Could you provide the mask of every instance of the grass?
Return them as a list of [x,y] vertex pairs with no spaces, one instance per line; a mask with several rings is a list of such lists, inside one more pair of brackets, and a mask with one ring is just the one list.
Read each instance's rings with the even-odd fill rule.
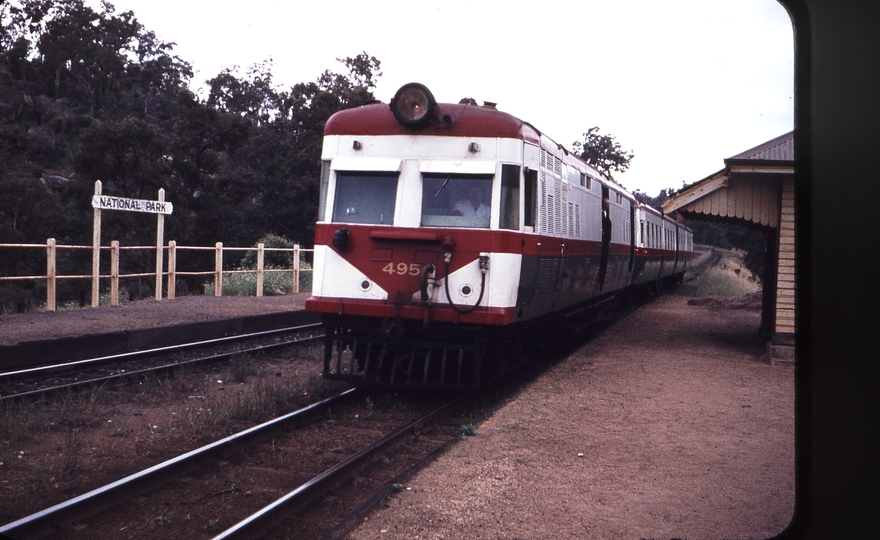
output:
[[[234,296],[238,295],[255,296],[257,276],[255,272],[247,272],[243,273],[224,273],[223,277],[222,296]],[[265,295],[290,293],[293,288],[293,275],[292,270],[286,268],[284,272],[264,272],[263,289]],[[311,270],[311,266],[306,262],[302,262],[300,270],[300,291],[311,290],[312,272],[303,270]],[[209,282],[204,285],[204,295],[214,295],[214,282]]]
[[310,376],[305,384],[290,384],[286,381],[267,377],[256,382],[252,386],[237,393],[212,402],[190,408],[182,419],[186,429],[194,432],[232,420],[253,420],[273,416],[286,411],[304,402],[307,396],[322,397],[331,393],[333,384],[327,382],[318,374]]
[[171,519],[167,516],[159,516],[151,517],[147,516],[147,523],[151,525],[155,525],[162,526],[171,524]]
[[[685,276],[686,281],[676,289],[675,294],[683,296],[698,297],[718,296],[723,297],[737,297],[762,290],[759,281],[751,278],[748,271],[742,264],[742,254],[735,250],[723,250],[713,249],[706,251],[694,261],[690,269]],[[694,274],[698,274],[691,279]]]
[[475,436],[476,434],[476,426],[472,424],[465,425],[461,425],[459,429],[459,433],[460,433],[462,437]]

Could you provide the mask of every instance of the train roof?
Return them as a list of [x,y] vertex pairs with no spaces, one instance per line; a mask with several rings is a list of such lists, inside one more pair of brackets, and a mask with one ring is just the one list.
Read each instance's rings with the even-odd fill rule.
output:
[[396,119],[387,103],[375,102],[360,107],[340,111],[331,116],[325,125],[324,135],[429,135],[459,137],[495,137],[521,139],[539,144],[541,135],[534,127],[510,114],[500,111],[493,107],[462,104],[438,103],[430,121],[421,126],[415,127],[404,125]]
[[508,113],[498,110],[492,102],[481,106],[462,103],[435,103],[429,89],[417,83],[411,83],[403,86],[395,99],[408,87],[418,87],[430,100],[425,104],[431,109],[430,119],[424,114],[418,123],[405,123],[398,118],[393,110],[396,102],[386,103],[376,101],[354,108],[340,111],[332,115],[325,124],[324,136],[344,135],[355,136],[433,135],[437,136],[503,138],[519,139],[531,143],[560,157],[562,161],[571,164],[577,163],[580,169],[589,170],[606,185],[614,189],[629,199],[635,200],[634,196],[621,184],[602,173],[528,123]]
[[607,177],[527,122],[497,109],[492,105],[481,106],[465,104],[438,103],[430,121],[417,127],[408,126],[400,122],[394,115],[389,104],[377,101],[356,108],[339,111],[330,117],[325,125],[324,135],[373,135],[377,136],[400,135],[429,135],[459,137],[482,137],[519,139],[531,143],[559,156],[563,161],[580,163],[580,167],[592,171],[593,175],[619,190],[626,192],[625,188]]

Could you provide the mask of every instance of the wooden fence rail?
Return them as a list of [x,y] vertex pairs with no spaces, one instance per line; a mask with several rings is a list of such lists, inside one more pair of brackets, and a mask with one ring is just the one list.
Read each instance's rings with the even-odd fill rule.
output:
[[[146,277],[155,277],[157,283],[161,283],[163,277],[167,278],[167,299],[175,299],[175,286],[177,278],[183,276],[214,276],[214,296],[222,296],[223,274],[256,274],[256,296],[263,296],[264,278],[267,273],[292,273],[292,292],[299,293],[301,272],[311,272],[312,268],[302,268],[301,261],[303,253],[314,251],[295,244],[293,248],[266,248],[262,242],[255,247],[224,247],[220,241],[213,247],[178,246],[175,241],[169,241],[167,246],[160,250],[155,246],[120,246],[118,241],[113,240],[109,246],[100,246],[99,251],[110,251],[110,274],[99,274],[95,268],[92,273],[67,275],[57,273],[57,250],[94,250],[93,246],[58,245],[53,237],[44,244],[0,244],[0,249],[38,249],[46,251],[46,275],[25,276],[0,276],[0,282],[11,281],[46,281],[46,310],[56,311],[56,283],[62,279],[92,279],[94,274],[110,281],[110,305],[119,305],[119,279]],[[119,274],[121,251],[154,251],[158,262],[165,258],[163,252],[167,251],[167,270],[157,264],[155,271],[138,273]],[[215,261],[213,270],[199,271],[176,271],[178,256],[180,251],[214,251]],[[257,251],[256,269],[223,270],[224,252],[242,252]],[[291,252],[293,264],[291,268],[265,268],[265,252]],[[92,307],[98,306],[99,295],[93,290],[92,295]],[[162,289],[157,287],[156,300],[162,300]],[[97,256],[92,259],[94,264],[99,264],[101,259]],[[93,289],[98,285],[93,282]]]

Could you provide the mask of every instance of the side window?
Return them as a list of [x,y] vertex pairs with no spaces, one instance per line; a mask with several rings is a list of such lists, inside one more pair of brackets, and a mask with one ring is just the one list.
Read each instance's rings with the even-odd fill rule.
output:
[[525,173],[524,208],[524,227],[530,227],[534,230],[536,225],[536,221],[538,194],[538,171],[527,169]]
[[336,190],[332,221],[338,223],[393,224],[396,202],[398,178],[397,173],[377,173],[337,172]]
[[328,187],[329,185],[331,170],[330,168],[331,164],[331,160],[324,160],[322,163],[322,168],[320,188],[318,214],[318,221],[324,221],[327,211],[326,207]]
[[421,225],[426,226],[440,226],[478,228],[488,228],[490,224],[490,217],[492,182],[492,175],[439,174],[441,175],[425,175],[423,179]]
[[519,208],[520,176],[520,167],[513,165],[502,165],[501,187],[500,216],[500,228],[504,229],[519,230]]

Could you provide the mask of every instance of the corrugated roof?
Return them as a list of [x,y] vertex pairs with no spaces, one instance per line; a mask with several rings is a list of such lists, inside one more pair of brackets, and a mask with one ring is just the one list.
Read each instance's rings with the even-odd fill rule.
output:
[[735,160],[760,160],[783,161],[794,161],[794,136],[792,131],[727,159],[724,161]]
[[[688,208],[704,198],[711,207],[713,199],[718,205],[717,210],[705,212],[716,216],[722,207],[727,208],[729,201],[722,203],[721,199],[715,200],[723,191],[723,199],[732,193],[732,184],[731,178],[742,180],[741,175],[762,175],[769,182],[776,182],[778,174],[789,174],[793,173],[794,157],[794,136],[792,131],[724,160],[725,168],[680,190],[663,203],[662,208],[665,213],[676,211],[684,212]],[[734,215],[740,219],[744,215],[739,209]],[[743,194],[733,193],[744,201]],[[761,224],[766,225],[771,222],[762,219]]]

